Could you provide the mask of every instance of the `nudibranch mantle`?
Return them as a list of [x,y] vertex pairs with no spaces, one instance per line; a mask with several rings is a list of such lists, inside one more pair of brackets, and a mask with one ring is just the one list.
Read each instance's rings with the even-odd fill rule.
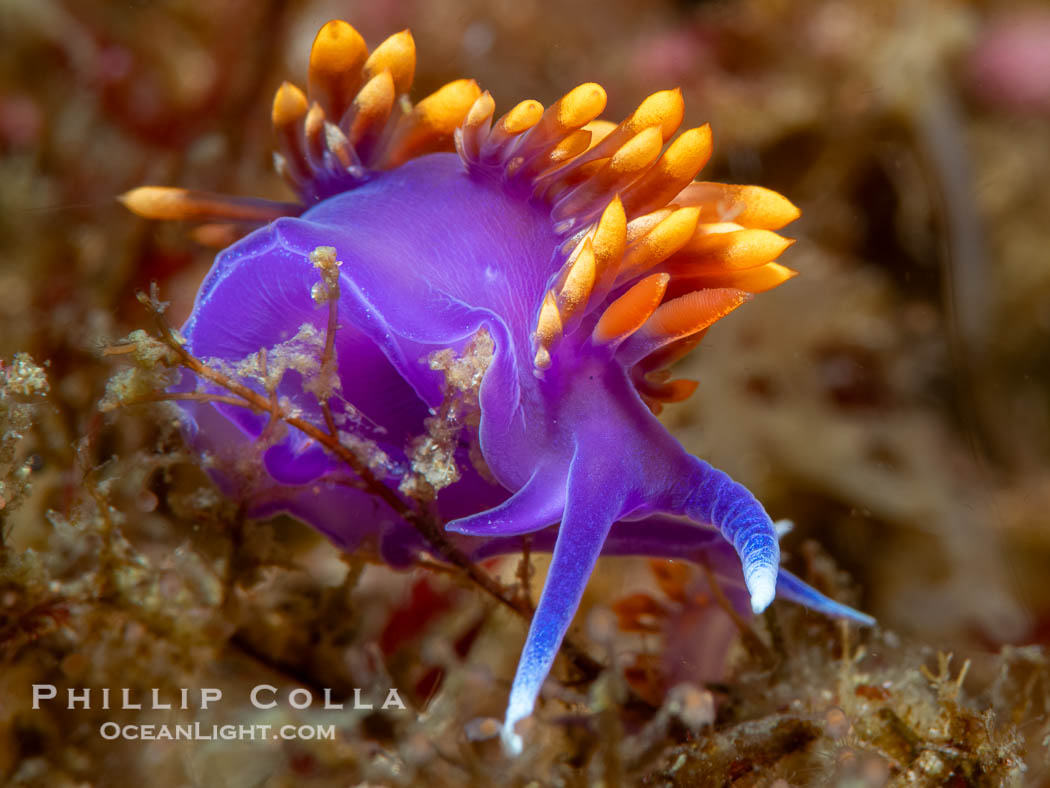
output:
[[[714,321],[795,273],[773,261],[791,243],[773,232],[798,215],[789,201],[765,189],[693,181],[711,153],[707,126],[676,134],[684,113],[679,91],[654,93],[619,126],[596,119],[606,104],[602,88],[583,84],[548,108],[527,100],[495,120],[493,99],[468,80],[451,83],[412,107],[407,99],[416,53],[406,30],[371,52],[348,24],[333,21],[320,30],[311,53],[309,97],[287,83],[278,91],[272,116],[282,147],[277,164],[306,208],[148,187],[125,195],[131,209],[155,218],[217,218],[263,225],[221,253],[202,286],[184,333],[193,355],[234,363],[324,324],[314,297],[316,250],[331,249],[340,262],[335,349],[339,383],[327,401],[361,437],[382,448],[389,485],[409,460],[407,446],[443,400],[442,375],[425,362],[443,348],[461,351],[484,330],[494,349],[478,390],[480,417],[476,435],[485,469],[464,462],[460,478],[437,497],[441,515],[477,556],[516,550],[521,535],[533,534],[535,548],[552,550],[552,561],[513,684],[502,735],[509,752],[522,751],[515,723],[529,716],[600,553],[643,554],[705,560],[729,587],[746,591],[752,611],[760,612],[779,594],[829,614],[870,624],[869,618],[823,596],[780,568],[776,527],[751,492],[683,449],[654,416],[662,404],[687,398],[696,384],[668,380],[664,368],[690,350]],[[309,522],[349,550],[370,526],[350,519],[362,513],[359,491],[326,484],[340,463],[293,429],[263,455],[276,491],[257,513],[284,509]],[[201,446],[230,439],[256,441],[266,428],[266,416],[224,405],[188,406]],[[288,371],[277,391],[307,417],[321,424],[321,406],[298,372]],[[396,525],[382,534],[390,556],[427,549]]]

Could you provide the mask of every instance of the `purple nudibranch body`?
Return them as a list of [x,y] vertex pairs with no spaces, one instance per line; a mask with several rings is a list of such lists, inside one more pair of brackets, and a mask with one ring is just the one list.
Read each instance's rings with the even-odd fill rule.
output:
[[[581,86],[547,110],[526,101],[494,121],[492,99],[465,81],[453,83],[408,110],[382,97],[407,92],[404,32],[364,58],[355,31],[344,23],[329,23],[319,34],[311,59],[311,106],[286,84],[275,101],[274,120],[285,150],[279,165],[306,204],[305,211],[271,220],[222,252],[203,284],[183,333],[194,356],[233,364],[325,328],[328,311],[317,304],[315,250],[330,249],[340,262],[335,349],[338,382],[325,395],[344,432],[374,448],[374,470],[394,488],[413,463],[412,444],[447,398],[444,371],[427,362],[439,351],[470,354],[480,335],[491,341],[477,397],[481,420],[458,439],[453,453],[459,479],[440,490],[435,502],[448,530],[475,558],[519,550],[527,533],[535,549],[552,551],[552,561],[512,686],[502,736],[509,752],[522,751],[515,723],[530,715],[599,554],[632,554],[706,561],[732,600],[760,613],[777,594],[830,615],[870,624],[871,619],[823,596],[781,568],[776,528],[750,491],[686,451],[652,414],[661,401],[675,401],[693,389],[652,374],[690,348],[709,325],[755,293],[781,283],[791,272],[772,261],[787,244],[771,231],[797,214],[784,199],[763,189],[692,183],[710,148],[706,127],[685,132],[663,150],[681,119],[679,93],[656,93],[619,127],[594,120],[605,100],[599,86]],[[346,550],[374,541],[390,563],[404,564],[428,547],[392,510],[341,479],[348,469],[301,433],[291,430],[262,454],[269,488],[251,507],[256,515],[285,510],[315,526]],[[186,408],[199,447],[251,444],[265,432],[268,416],[226,405],[194,404]],[[324,424],[318,396],[301,369],[285,370],[276,393],[312,422]],[[335,62],[356,62],[361,75],[348,80]],[[153,216],[145,196],[130,206]],[[469,453],[473,439],[484,463]],[[219,473],[229,490],[237,481]],[[186,206],[202,201],[182,194]]]

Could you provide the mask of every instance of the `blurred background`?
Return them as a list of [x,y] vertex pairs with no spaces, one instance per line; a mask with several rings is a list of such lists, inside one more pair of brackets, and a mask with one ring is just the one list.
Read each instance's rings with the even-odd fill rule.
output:
[[[221,500],[203,498],[207,480],[181,455],[177,433],[145,410],[102,416],[96,406],[115,367],[99,348],[149,324],[134,294],[156,280],[180,324],[215,253],[183,226],[145,223],[124,211],[114,197],[144,182],[289,200],[271,165],[270,99],[283,78],[304,84],[310,41],[327,19],[346,18],[372,45],[408,26],[418,46],[415,100],[456,77],[475,77],[503,111],[526,96],[548,103],[583,81],[600,81],[610,95],[606,117],[619,120],[655,89],[682,86],[688,127],[711,122],[716,153],[703,178],[770,186],[799,204],[803,217],[784,232],[799,239],[782,260],[802,275],[721,321],[679,371],[701,382],[696,396],[661,416],[687,447],[749,486],[774,517],[795,522],[784,542],[787,565],[802,574],[821,560],[846,573],[840,587],[900,640],[972,658],[974,698],[995,680],[1002,648],[1050,644],[1050,34],[1050,11],[1044,3],[930,0],[488,0],[340,0],[0,0],[0,357],[9,369],[17,351],[44,365],[50,389],[20,428],[8,408],[0,474],[29,466],[34,488],[2,520],[8,550],[62,553],[58,563],[5,576],[0,595],[0,674],[0,777],[50,785],[107,773],[96,746],[77,739],[75,723],[24,716],[24,687],[44,676],[99,683],[135,664],[144,683],[196,676],[229,639],[244,646],[246,682],[277,668],[332,684],[323,654],[304,667],[289,655],[340,645],[320,613],[347,571],[333,549],[289,521],[242,527],[267,534],[232,581],[217,569],[242,537]],[[447,637],[487,621],[481,603],[456,585],[367,568],[373,624],[338,607],[360,631],[388,632],[392,615],[406,609],[408,640],[430,625]],[[87,561],[79,520],[116,519],[132,552],[153,562],[119,604],[75,584]],[[646,574],[641,563],[597,573],[589,599],[615,597],[623,576]],[[522,636],[510,622],[494,625],[513,644],[501,658],[470,656],[507,677]],[[218,768],[199,753],[177,759],[189,784],[207,784]],[[326,756],[310,749],[301,762],[284,752],[281,772],[315,779]],[[263,592],[279,564],[309,567],[314,587],[298,574],[270,596]],[[271,615],[272,628],[245,635],[244,618]],[[229,615],[230,585],[245,597],[237,615]],[[376,741],[396,734],[365,728]]]

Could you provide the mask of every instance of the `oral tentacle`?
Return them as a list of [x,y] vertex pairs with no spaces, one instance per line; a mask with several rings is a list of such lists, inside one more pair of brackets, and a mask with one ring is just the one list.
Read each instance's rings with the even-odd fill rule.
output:
[[762,612],[772,601],[776,593],[780,554],[777,532],[771,519],[751,492],[724,473],[698,458],[690,457],[689,477],[691,490],[683,505],[681,513],[700,523],[708,523],[718,528],[740,557],[744,579],[751,597],[752,609],[756,614]]
[[577,455],[570,472],[565,512],[554,548],[549,572],[527,638],[512,686],[501,738],[508,753],[520,754],[523,742],[514,729],[517,722],[531,715],[542,684],[551,669],[555,656],[575,613],[612,523],[621,515],[622,495],[615,492],[615,485],[604,483],[600,471]]
[[498,506],[471,516],[458,519],[448,523],[446,529],[453,532],[474,536],[515,536],[540,530],[558,521],[565,507],[565,470],[541,468],[537,469],[527,483],[513,495]]
[[[640,520],[615,522],[610,530],[602,550],[602,556],[640,556],[688,561],[701,564],[711,570],[731,597],[735,597],[738,590],[745,593],[743,578],[735,551],[716,530],[702,527],[693,522],[664,515],[654,515]],[[837,601],[831,599],[781,567],[777,577],[777,596],[835,618],[843,618],[865,626],[872,626],[876,622],[873,618]],[[522,549],[521,537],[499,537],[488,539],[470,553],[475,560],[483,560],[494,556],[520,553]],[[529,545],[531,552],[551,552],[556,544],[557,528],[550,527],[531,535]],[[741,612],[751,605],[748,601]]]

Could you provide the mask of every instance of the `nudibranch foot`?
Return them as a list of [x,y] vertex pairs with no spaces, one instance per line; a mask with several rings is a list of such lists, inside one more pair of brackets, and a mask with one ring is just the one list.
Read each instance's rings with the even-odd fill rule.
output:
[[[776,593],[830,615],[872,623],[781,570],[776,528],[751,492],[683,449],[652,414],[693,394],[695,381],[671,380],[669,366],[692,350],[714,322],[796,274],[776,261],[792,242],[776,232],[800,214],[786,198],[764,188],[694,181],[712,154],[711,128],[706,124],[677,133],[686,115],[680,90],[658,90],[618,125],[601,119],[607,93],[593,82],[578,86],[548,107],[527,99],[497,116],[495,99],[470,79],[455,80],[415,103],[408,99],[417,60],[409,31],[392,35],[371,52],[350,24],[333,20],[320,29],[311,49],[307,91],[285,82],[275,94],[271,117],[278,144],[275,166],[299,197],[300,206],[147,186],[125,195],[127,207],[146,217],[224,222],[257,230],[222,251],[204,282],[184,331],[188,351],[223,367],[246,386],[311,423],[274,429],[268,415],[220,403],[186,402],[192,440],[202,450],[256,451],[261,470],[239,486],[237,465],[212,470],[226,490],[250,490],[253,515],[285,511],[308,521],[344,549],[377,544],[386,560],[401,567],[434,546],[412,527],[398,496],[440,488],[433,509],[464,552],[479,557],[517,550],[523,534],[554,555],[511,691],[502,738],[510,751],[522,750],[513,726],[531,713],[599,554],[668,556],[704,562],[744,612],[764,610]],[[468,419],[446,399],[464,383],[450,386],[434,354],[469,354],[475,336],[487,335],[485,363],[470,365],[473,411]],[[374,497],[347,481],[349,465],[308,437],[322,429],[370,470],[382,493]],[[439,447],[442,483],[412,485],[423,447]],[[322,248],[334,277],[320,291],[313,259]]]
[[531,714],[542,684],[552,666],[554,658],[573,618],[610,528],[623,506],[612,479],[594,479],[582,462],[573,465],[568,484],[568,498],[553,552],[547,580],[541,594],[512,685],[503,728],[503,741],[509,752],[521,752],[521,743],[513,731],[516,723]]
[[537,469],[526,483],[503,503],[491,509],[451,521],[446,526],[447,531],[472,536],[511,536],[531,533],[561,521],[567,498],[570,492],[566,491],[566,474],[564,470],[541,468]]

